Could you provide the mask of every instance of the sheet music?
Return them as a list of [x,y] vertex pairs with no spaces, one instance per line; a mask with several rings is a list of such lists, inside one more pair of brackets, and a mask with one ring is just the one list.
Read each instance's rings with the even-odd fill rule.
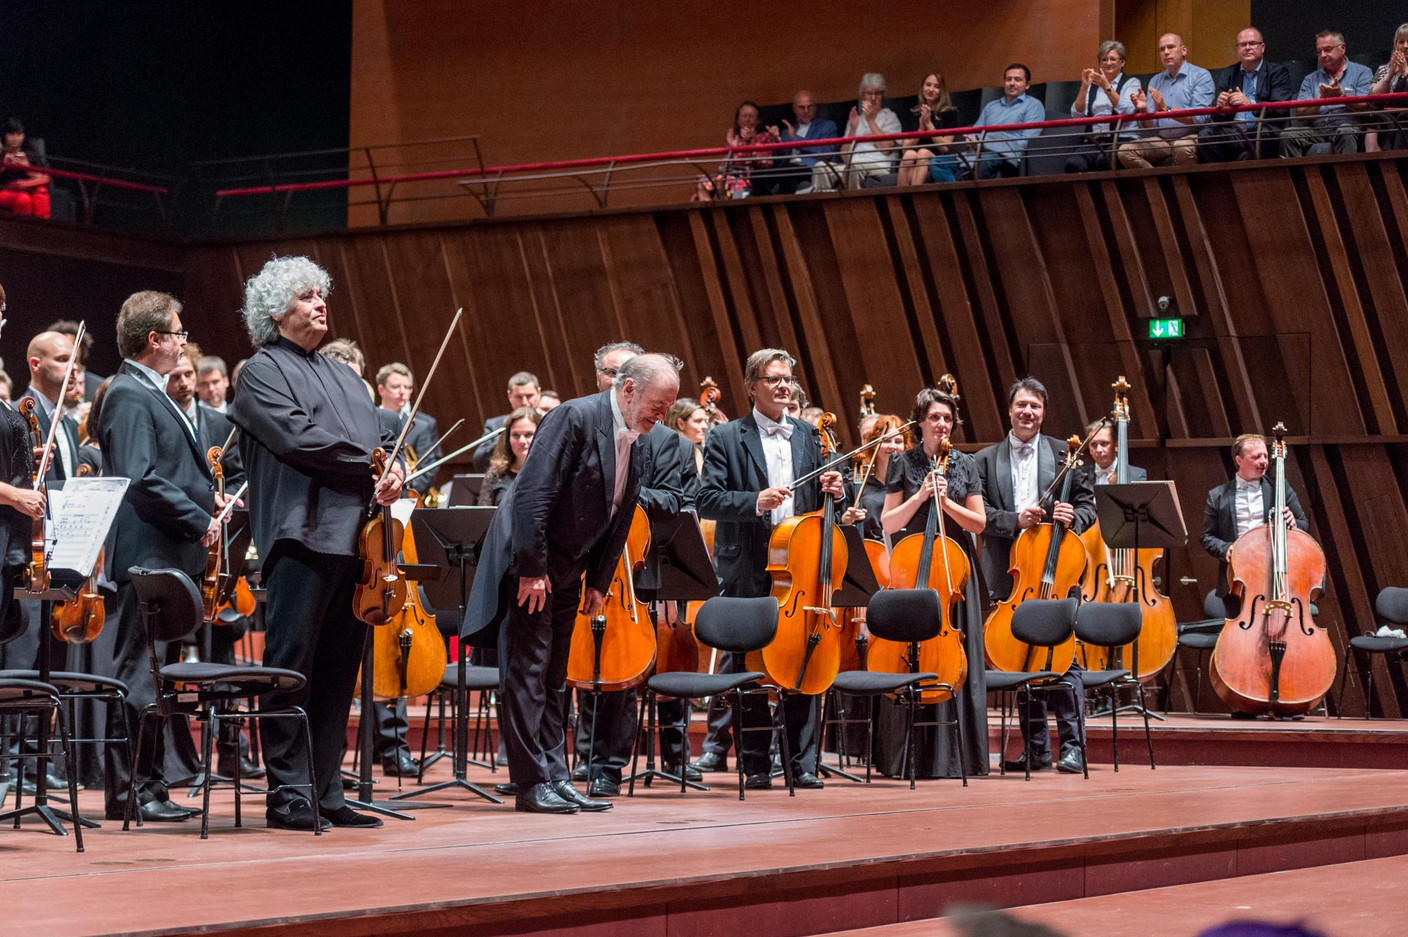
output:
[[126,477],[98,477],[78,477],[67,479],[62,489],[51,486],[48,492],[53,519],[52,528],[53,543],[47,565],[53,569],[73,570],[85,577],[90,576],[129,483]]

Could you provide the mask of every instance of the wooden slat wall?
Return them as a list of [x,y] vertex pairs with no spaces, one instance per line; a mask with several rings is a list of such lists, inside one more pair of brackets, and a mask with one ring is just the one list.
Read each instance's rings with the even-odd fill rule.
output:
[[[333,329],[367,348],[370,371],[394,358],[423,371],[455,306],[465,306],[468,321],[426,406],[443,421],[465,415],[473,425],[505,409],[504,379],[524,367],[566,395],[592,390],[591,350],[623,336],[683,358],[687,386],[710,374],[718,380],[731,416],[745,409],[740,363],[756,347],[779,344],[798,354],[800,377],[813,397],[854,426],[859,386],[873,383],[882,409],[903,412],[917,389],[949,370],[959,379],[967,417],[959,440],[970,447],[998,440],[1006,430],[1005,387],[1022,373],[1039,375],[1053,394],[1046,428],[1066,435],[1110,408],[1110,383],[1121,373],[1132,381],[1134,460],[1177,482],[1193,538],[1171,558],[1173,577],[1196,576],[1197,585],[1171,587],[1181,619],[1197,618],[1217,565],[1197,544],[1206,492],[1230,475],[1229,437],[1285,420],[1294,439],[1288,474],[1330,559],[1331,576],[1319,608],[1338,640],[1373,628],[1372,597],[1383,585],[1408,584],[1408,490],[1399,467],[1408,460],[1408,413],[1401,395],[1408,376],[1408,237],[1404,158],[1356,158],[1309,165],[1270,164],[956,187],[481,223],[191,249],[186,260],[188,322],[205,310],[222,312],[203,325],[202,342],[237,359],[239,284],[272,253],[307,252],[331,271]],[[1189,339],[1164,353],[1142,341],[1157,296],[1173,296],[1189,327]],[[1404,712],[1408,691],[1397,671],[1377,673],[1374,712]],[[1345,711],[1360,711],[1360,693],[1351,686]]]

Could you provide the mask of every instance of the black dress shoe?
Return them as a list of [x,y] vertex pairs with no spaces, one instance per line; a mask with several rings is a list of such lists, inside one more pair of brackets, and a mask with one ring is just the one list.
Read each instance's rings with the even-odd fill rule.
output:
[[1258,715],[1244,711],[1233,711],[1230,716],[1232,720],[1247,721],[1258,719]]
[[[593,799],[580,793],[569,780],[552,781],[552,789],[560,798],[586,812],[599,812],[611,809],[614,805],[608,801]],[[592,783],[591,790],[593,796],[613,796],[619,792],[619,785],[606,778],[598,778]],[[609,788],[613,794],[599,794],[599,791],[604,791]]]
[[[199,811],[193,811],[174,804],[153,799],[138,804],[136,815],[143,822],[182,822],[200,814]],[[108,820],[125,820],[125,808],[122,804],[106,809],[105,815]]]
[[793,785],[795,788],[810,789],[820,789],[824,788],[824,782],[815,774],[811,772],[801,772],[794,777]]
[[713,752],[706,752],[690,766],[700,772],[722,772],[728,770],[727,757],[721,754]]
[[265,776],[265,770],[261,765],[242,754],[237,756],[233,754],[227,755],[221,755],[217,760],[216,773],[224,777],[233,779],[236,775],[235,769],[237,760],[241,780],[261,778]]
[[[692,765],[688,765],[685,769],[685,780],[695,782],[702,782],[703,778],[701,771]],[[679,765],[667,763],[662,763],[661,769],[664,773],[678,777],[680,773]]]
[[[1020,758],[1004,760],[1001,765],[1005,771],[1016,772],[1026,772],[1028,754],[1024,753]],[[1037,758],[1031,765],[1031,771],[1039,771],[1048,769],[1052,767],[1052,757],[1047,754]]]
[[588,767],[587,762],[584,760],[576,766],[571,773],[571,780],[580,783],[589,781]]
[[547,783],[538,783],[519,791],[515,799],[515,809],[520,812],[552,814],[570,814],[578,812],[580,808],[577,804],[565,800],[555,792],[552,786]]
[[1082,774],[1084,770],[1080,749],[1075,746],[1070,746],[1063,749],[1059,760],[1056,764],[1056,770],[1062,773],[1073,774]]
[[772,788],[772,778],[770,774],[766,773],[748,775],[745,780],[745,789],[750,790],[764,790]]
[[387,756],[382,759],[382,773],[387,776],[407,778],[412,777],[419,777],[420,767],[416,759],[407,751],[402,750],[395,754]]
[[515,796],[520,792],[517,784],[513,782],[506,782],[495,785],[494,789],[497,793],[508,796]]
[[621,784],[606,777],[599,777],[592,781],[589,787],[589,796],[593,798],[610,798],[619,796]]
[[374,815],[358,813],[345,804],[335,810],[322,812],[321,817],[330,822],[332,827],[353,828],[375,828],[383,826],[383,821]]
[[[266,826],[270,828],[298,831],[312,831],[314,827],[314,816],[312,806],[306,801],[299,800],[283,808],[266,808]],[[332,823],[326,815],[318,817],[319,829],[325,830],[331,828]]]

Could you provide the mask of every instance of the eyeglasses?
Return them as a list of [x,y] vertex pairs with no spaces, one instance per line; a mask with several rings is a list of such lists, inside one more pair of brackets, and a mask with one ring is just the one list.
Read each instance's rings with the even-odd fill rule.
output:
[[1264,45],[1263,41],[1257,40],[1259,41],[1253,41],[1239,42],[1236,44],[1238,48],[1250,48]]
[[180,342],[187,342],[189,335],[189,331],[185,330],[172,331],[162,330],[152,330],[157,334],[172,336],[176,336]]
[[619,368],[597,368],[598,372],[608,377],[615,378],[619,372]]
[[758,382],[774,388],[791,382],[792,378],[788,375],[773,375],[758,378]]

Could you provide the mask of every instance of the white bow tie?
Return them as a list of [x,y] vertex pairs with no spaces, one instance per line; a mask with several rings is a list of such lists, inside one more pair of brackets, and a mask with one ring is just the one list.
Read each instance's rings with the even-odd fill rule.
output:
[[762,429],[763,434],[770,437],[786,439],[790,440],[794,427],[789,423],[777,423]]
[[1254,481],[1247,481],[1239,477],[1237,487],[1239,491],[1259,491],[1261,488],[1260,480]]

